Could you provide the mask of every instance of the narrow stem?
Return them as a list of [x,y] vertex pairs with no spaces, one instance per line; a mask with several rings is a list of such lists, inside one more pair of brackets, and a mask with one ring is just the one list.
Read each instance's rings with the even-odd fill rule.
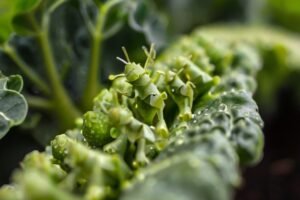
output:
[[42,80],[36,72],[27,65],[24,61],[16,52],[10,45],[6,44],[3,49],[4,51],[14,62],[29,80],[34,84],[35,84],[38,89],[45,94],[48,95],[50,94],[50,89],[47,84],[47,83]]
[[91,35],[94,31],[94,24],[93,26],[92,21],[87,12],[87,9],[85,3],[87,3],[83,1],[82,3],[85,4],[80,6],[79,5],[80,12],[86,27],[87,27],[88,30]]
[[47,99],[42,98],[34,96],[29,95],[25,95],[26,101],[27,99],[28,104],[31,108],[43,110],[47,110],[48,111],[52,109],[53,109],[53,102],[52,102]]
[[96,96],[99,91],[101,87],[101,85],[97,77],[101,77],[99,67],[101,60],[102,49],[103,35],[103,27],[105,22],[106,14],[106,9],[99,9],[99,12],[96,21],[96,25],[94,30],[91,35],[92,36],[91,43],[91,54],[86,83],[83,96],[82,102],[82,106],[84,110],[89,110],[92,106],[92,99]]
[[91,30],[91,37],[92,35],[91,44],[91,55],[86,82],[82,99],[82,107],[84,110],[88,110],[92,108],[93,103],[93,99],[97,94],[102,87],[101,83],[98,79],[98,77],[101,77],[99,66],[101,62],[102,47],[102,43],[104,39],[105,36],[103,32],[104,32],[104,26],[106,22],[107,13],[116,5],[122,2],[121,0],[111,0],[106,3],[102,4],[99,8],[98,14],[96,19],[96,23],[94,27],[93,28],[89,27],[89,30]]
[[71,127],[74,123],[75,119],[80,116],[80,114],[76,107],[74,105],[66,91],[62,83],[58,74],[51,47],[50,45],[49,38],[47,32],[47,28],[45,32],[45,30],[41,31],[37,34],[37,38],[42,50],[42,52],[44,59],[45,67],[50,83],[53,94],[54,110],[58,116],[62,126],[64,126],[61,128],[66,128]]

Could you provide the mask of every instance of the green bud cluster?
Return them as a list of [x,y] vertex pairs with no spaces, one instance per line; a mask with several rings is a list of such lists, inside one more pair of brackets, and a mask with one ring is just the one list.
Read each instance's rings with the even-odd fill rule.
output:
[[112,86],[108,89],[104,89],[94,100],[94,108],[83,116],[83,124],[78,128],[56,136],[44,153],[33,152],[26,157],[22,165],[22,169],[17,171],[13,177],[14,183],[10,186],[3,187],[0,191],[0,199],[56,200],[65,199],[104,200],[116,199],[129,200],[164,200],[168,199],[181,200],[228,200],[232,198],[233,191],[240,183],[239,167],[256,164],[262,158],[263,138],[262,129],[263,123],[259,115],[257,106],[252,97],[256,87],[255,76],[261,67],[262,61],[256,47],[248,43],[218,40],[202,33],[196,32],[192,36],[186,37],[175,43],[156,60],[153,45],[150,50],[144,49],[147,59],[144,65],[131,62],[125,50],[126,61],[119,58],[125,65],[124,73],[111,76]]

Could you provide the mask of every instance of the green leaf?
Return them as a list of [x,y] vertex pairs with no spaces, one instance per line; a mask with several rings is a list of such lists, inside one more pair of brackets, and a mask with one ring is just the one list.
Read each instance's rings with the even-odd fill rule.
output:
[[0,89],[4,90],[6,89],[13,90],[17,92],[20,92],[22,90],[23,86],[23,80],[21,76],[19,75],[12,75],[8,77],[4,76],[0,70]]
[[1,44],[9,38],[9,36],[12,31],[11,20],[14,12],[14,8],[12,5],[14,1],[0,1],[0,28],[1,26],[0,33],[0,44]]
[[229,137],[238,154],[242,165],[253,165],[262,159],[264,138],[262,131],[263,122],[258,112],[258,108],[255,102],[252,98],[250,94],[243,90],[238,91],[234,90],[225,92],[222,93],[215,99],[209,102],[205,102],[205,105],[201,105],[201,101],[197,107],[196,105],[195,117],[189,124],[190,127],[194,126],[201,130],[209,130],[217,128],[223,131],[223,133]]
[[26,116],[28,108],[27,103],[24,97],[19,93],[23,86],[23,82],[21,77],[17,75],[14,75],[9,77],[5,77],[5,76],[1,74],[0,79],[0,139],[5,136],[5,135],[9,130],[12,126],[18,125],[23,122]]
[[21,91],[23,88],[23,80],[21,76],[19,75],[11,75],[8,80],[7,83],[6,87],[11,90],[18,91],[16,92],[21,92]]
[[36,28],[36,24],[34,24],[33,20],[33,16],[32,14],[34,10],[36,10],[41,3],[41,0],[34,0],[24,1],[20,0],[16,2],[16,11],[14,16],[12,20],[12,24],[15,31],[20,34],[29,35],[33,33]]
[[56,10],[59,6],[65,2],[65,0],[56,0],[52,1],[48,0],[43,1],[41,0],[31,0],[27,2],[28,1],[19,0],[16,4],[16,12],[13,19],[13,27],[15,31],[21,34],[28,35],[30,35],[34,33],[41,27],[38,26],[43,26],[43,23],[48,21],[52,12]]
[[[21,0],[15,0],[11,1],[1,1],[0,4],[0,24],[1,28],[0,33],[0,43],[2,43],[6,41],[13,32],[15,27],[18,31],[21,24],[21,23],[25,21],[25,19],[24,13],[27,13],[31,11],[35,8],[40,4],[41,0],[25,0],[27,1]],[[16,19],[17,23],[13,26],[13,21]],[[21,17],[24,18],[24,20],[21,20]]]
[[130,186],[125,191],[121,199],[124,200],[139,199],[148,200],[152,199],[163,200],[167,199],[178,200],[229,200],[231,196],[231,181],[226,182],[231,179],[235,184],[238,178],[237,163],[234,151],[225,137],[216,131],[206,135],[200,135],[202,133],[194,132],[195,138],[184,140],[180,146],[181,139],[176,140],[168,149],[163,151],[161,156],[147,168],[140,171]]

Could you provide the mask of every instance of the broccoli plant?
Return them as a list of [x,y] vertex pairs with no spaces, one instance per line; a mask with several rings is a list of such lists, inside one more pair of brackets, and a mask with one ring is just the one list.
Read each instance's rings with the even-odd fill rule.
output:
[[36,200],[83,199],[87,200],[100,199],[119,199],[123,200],[154,199],[197,200],[201,199],[222,200],[231,200],[235,188],[241,184],[239,167],[253,165],[261,160],[264,140],[262,131],[263,123],[258,112],[258,108],[252,97],[256,88],[255,77],[263,64],[263,59],[257,47],[249,42],[228,40],[211,36],[203,31],[196,31],[193,35],[184,37],[172,45],[157,60],[153,44],[150,49],[142,48],[147,58],[144,64],[135,63],[123,47],[125,58],[117,58],[126,66],[123,73],[109,76],[112,83],[110,88],[102,90],[94,99],[93,109],[87,112],[77,124],[76,128],[55,137],[43,153],[35,151],[27,155],[22,163],[21,168],[14,173],[11,185],[3,186],[0,190],[0,199],[25,199]]
[[[135,30],[143,32],[148,41],[153,41],[160,46],[166,43],[167,39],[165,35],[167,27],[165,22],[154,7],[154,2],[142,0],[110,0],[106,1],[86,0],[58,0],[54,1],[44,0],[14,0],[0,3],[0,23],[1,27],[0,34],[0,58],[1,70],[6,74],[21,74],[25,82],[24,95],[28,102],[30,111],[23,127],[32,127],[31,132],[37,140],[45,144],[50,141],[57,132],[70,128],[74,125],[74,121],[87,111],[92,108],[93,97],[97,95],[106,86],[103,82],[107,81],[107,74],[114,70],[117,64],[111,61],[109,55],[117,54],[109,39],[121,31],[127,19],[129,26]],[[287,49],[292,49],[292,52],[297,52],[296,48],[284,48],[286,47],[297,46],[295,40],[280,34],[274,33],[268,34],[265,30],[258,27],[251,31],[247,28],[240,31],[235,30],[237,39],[248,38],[255,46],[262,44],[263,48],[258,47],[264,59],[264,69],[258,79],[261,86],[258,91],[260,99],[265,100],[265,96],[271,96],[275,88],[281,84],[290,70],[286,70],[286,60],[291,60],[286,54]],[[224,27],[219,31],[210,31],[210,34],[223,38],[229,36]],[[264,76],[270,72],[276,76],[276,81],[270,79],[274,76]],[[280,39],[280,43],[269,45],[270,41]],[[173,96],[177,105],[181,101],[179,97]],[[127,39],[131,45],[136,45],[131,37]],[[257,42],[255,38],[262,38],[263,42]],[[186,87],[193,87],[190,80]],[[180,84],[175,80],[169,80],[174,84]],[[137,52],[138,61],[143,60]],[[269,82],[276,86],[270,89]],[[256,32],[257,36],[252,35],[252,31]],[[295,55],[293,60],[299,60]],[[265,105],[272,105],[268,101]],[[222,69],[216,69],[217,73]],[[186,117],[186,113],[180,117]],[[234,41],[232,37],[228,39]],[[181,110],[186,108],[181,106]]]
[[[126,200],[153,199],[164,200],[168,199],[181,200],[227,200],[232,199],[234,191],[241,183],[239,168],[254,165],[261,160],[264,143],[263,124],[253,97],[258,85],[258,97],[263,100],[270,99],[276,90],[286,79],[289,74],[300,69],[299,50],[299,38],[270,28],[221,26],[204,28],[175,42],[157,58],[154,44],[148,49],[143,47],[144,56],[138,56],[138,63],[132,54],[123,47],[124,58],[117,57],[124,70],[120,73],[109,76],[111,86],[107,87],[102,83],[104,70],[103,54],[110,50],[104,48],[104,42],[119,31],[127,18],[132,29],[144,32],[147,39],[161,45],[166,39],[160,34],[164,28],[158,22],[147,1],[113,0],[28,0],[0,1],[0,37],[1,51],[0,56],[1,70],[9,74],[19,72],[25,79],[25,90],[24,94],[31,110],[28,120],[43,118],[33,126],[36,132],[40,126],[54,134],[59,134],[57,127],[61,130],[71,129],[53,138],[48,134],[36,136],[40,140],[52,140],[43,153],[35,151],[25,157],[20,168],[12,175],[12,184],[3,186],[0,190],[0,199],[17,200],[56,200],[65,199],[104,200],[117,199]],[[27,105],[24,97],[20,93],[24,83],[19,75],[4,76],[0,73],[0,138],[4,136],[11,127],[20,124],[24,119],[27,112]],[[146,56],[145,62],[139,62]]]
[[[34,128],[31,132],[39,141],[44,143],[52,138],[55,133],[73,126],[75,120],[92,107],[93,98],[103,87],[105,68],[101,65],[113,65],[103,61],[103,54],[113,50],[111,48],[103,50],[105,42],[121,30],[127,19],[133,28],[146,34],[152,40],[156,37],[152,35],[153,25],[159,25],[154,15],[144,1],[116,0],[101,1],[97,0],[32,0],[28,1],[20,0],[2,1],[0,5],[0,56],[1,70],[7,74],[20,74],[24,77],[25,83],[24,94],[29,104],[30,112],[27,121],[27,128],[31,123]],[[148,8],[149,12],[142,12],[143,16],[141,20],[141,11]]]

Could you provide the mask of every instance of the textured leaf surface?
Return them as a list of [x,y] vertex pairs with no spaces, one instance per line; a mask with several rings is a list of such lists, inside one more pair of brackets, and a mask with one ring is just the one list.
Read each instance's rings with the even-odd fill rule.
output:
[[28,108],[27,107],[27,103],[24,97],[19,93],[22,88],[23,84],[22,79],[21,77],[16,75],[8,77],[5,77],[5,76],[1,74],[0,81],[0,138],[4,137],[5,135],[12,126],[18,125],[23,122],[26,116]]

